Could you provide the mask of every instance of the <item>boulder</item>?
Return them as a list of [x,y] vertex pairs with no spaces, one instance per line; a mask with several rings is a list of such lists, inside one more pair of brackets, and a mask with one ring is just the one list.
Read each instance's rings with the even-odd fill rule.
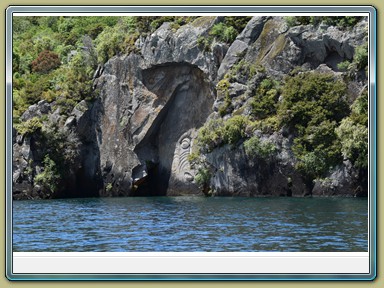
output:
[[217,79],[221,80],[231,67],[240,60],[242,59],[250,45],[259,37],[263,29],[265,22],[271,17],[260,16],[256,16],[251,19],[246,26],[242,32],[237,36],[236,40],[232,43],[227,52],[219,67]]
[[46,100],[42,100],[35,104],[28,107],[28,108],[23,114],[20,118],[22,121],[26,121],[34,117],[40,117],[47,114],[51,111],[51,106]]

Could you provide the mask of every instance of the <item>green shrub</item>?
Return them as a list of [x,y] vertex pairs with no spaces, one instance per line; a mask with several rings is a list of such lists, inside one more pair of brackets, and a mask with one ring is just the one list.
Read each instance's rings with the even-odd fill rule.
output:
[[49,28],[47,28],[41,27],[32,38],[32,45],[30,48],[33,52],[34,55],[37,55],[45,50],[52,51],[54,50],[54,47],[58,45],[58,41],[54,36],[54,35],[53,31]]
[[313,185],[313,180],[320,177],[325,174],[328,170],[328,164],[327,166],[326,161],[323,151],[312,151],[301,155],[298,159],[299,160],[296,165],[296,169],[301,172],[306,180],[306,183]]
[[224,19],[224,23],[226,26],[233,27],[237,32],[238,33],[236,34],[241,33],[248,23],[252,18],[253,17],[245,16],[226,16]]
[[111,27],[106,27],[98,36],[95,41],[96,45],[96,50],[99,63],[105,63],[106,61],[119,53],[126,53],[132,51],[134,48],[134,44],[138,37],[139,37],[139,33],[136,32],[137,22],[138,20],[134,17],[123,17],[115,26]]
[[202,49],[207,52],[211,51],[211,46],[213,41],[213,37],[209,36],[199,36],[197,40],[197,44],[200,49]]
[[223,142],[227,144],[235,145],[239,140],[244,139],[246,135],[245,130],[249,122],[248,118],[242,115],[236,115],[226,121],[225,121],[224,125],[222,129],[222,134]]
[[250,104],[252,109],[252,115],[257,119],[264,119],[276,113],[276,107],[280,91],[279,85],[277,81],[272,80],[266,77],[260,84],[256,91],[256,95],[253,98]]
[[342,158],[339,139],[336,134],[335,131],[341,120],[348,115],[350,110],[346,98],[346,85],[342,81],[334,79],[332,75],[315,73],[303,73],[292,77],[288,77],[282,89],[283,98],[278,108],[278,115],[280,123],[280,127],[287,127],[296,136],[292,148],[297,161],[296,167],[304,176],[308,185],[312,185],[312,180],[318,178],[324,177],[326,172],[342,162]]
[[206,153],[211,152],[215,148],[220,146],[226,144],[236,145],[238,141],[246,137],[246,128],[249,123],[248,118],[242,115],[237,115],[225,121],[221,119],[214,119],[209,121],[202,127],[199,130],[197,138],[197,144],[201,152]]
[[344,71],[348,71],[351,64],[351,62],[347,60],[342,62],[341,62],[337,64],[337,68],[341,71],[346,72]]
[[195,177],[195,182],[204,190],[206,190],[209,185],[211,177],[212,177],[211,173],[209,169],[204,167],[199,169]]
[[60,113],[63,115],[69,115],[73,110],[77,103],[74,99],[61,97],[56,101],[54,109],[60,108]]
[[150,24],[151,29],[150,30],[150,31],[154,31],[160,27],[163,23],[168,22],[173,22],[175,17],[173,16],[163,16],[159,17],[152,17],[153,19]]
[[238,33],[236,29],[235,28],[231,26],[226,26],[222,21],[221,23],[215,24],[212,28],[210,32],[210,35],[212,35],[219,40],[223,42],[230,43],[232,43],[235,39]]
[[360,96],[356,98],[356,99],[351,106],[351,110],[352,112],[350,116],[351,120],[355,123],[368,127],[368,92],[366,88],[361,94]]
[[237,30],[234,27],[230,26],[225,29],[223,34],[222,37],[223,41],[228,43],[232,43],[236,38],[238,34]]
[[349,159],[355,167],[359,168],[363,168],[367,169],[368,165],[368,129],[366,126],[356,123],[349,118],[344,118],[341,122],[340,126],[335,130],[340,140],[341,144],[341,150],[342,154],[345,159]]
[[311,24],[316,26],[317,25],[322,22],[323,22],[328,25],[337,26],[342,29],[353,27],[360,21],[362,17],[348,16],[286,16],[288,17],[284,17],[284,19],[289,27],[297,26],[298,25],[306,25]]
[[74,172],[79,162],[79,148],[80,142],[76,135],[72,132],[59,129],[57,125],[51,124],[49,125],[44,125],[41,130],[36,136],[36,145],[43,145],[39,148],[44,151],[43,172],[37,175],[34,180],[37,183],[43,186],[43,189],[52,193],[57,192],[60,188],[59,184],[64,179],[68,179]]
[[216,37],[222,37],[223,34],[226,27],[224,24],[225,23],[220,22],[222,23],[215,24],[212,28],[210,32],[210,34]]
[[49,125],[44,125],[38,135],[36,135],[36,145],[44,145],[40,148],[45,154],[43,164],[43,172],[37,175],[34,180],[37,183],[43,186],[43,189],[52,193],[56,192],[61,188],[59,184],[64,179],[68,179],[74,172],[79,162],[79,148],[80,142],[76,135],[72,132],[59,129],[57,125],[51,124]]
[[335,80],[332,74],[325,74],[308,72],[299,74],[292,77],[288,76],[282,89],[282,94],[283,98],[278,108],[278,112],[281,126],[285,126],[296,131],[306,128],[311,120],[314,126],[327,119],[338,122],[343,118],[349,114],[349,108],[346,99],[346,84],[340,80]]
[[15,125],[15,129],[22,135],[30,135],[34,133],[42,128],[42,124],[41,119],[37,117],[33,117],[33,118]]
[[50,81],[50,79],[52,75],[51,73],[39,75],[34,73],[28,76],[30,76],[25,82],[25,84],[23,88],[19,90],[20,94],[27,106],[34,104],[41,100],[43,92],[46,91],[50,90],[52,87]]
[[214,148],[219,146],[222,145],[223,140],[222,133],[222,128],[225,122],[221,119],[210,119],[204,126],[199,129],[197,139],[197,147],[198,145],[200,151],[203,152],[211,152]]
[[256,130],[259,130],[266,134],[271,134],[276,131],[278,131],[279,125],[279,120],[277,116],[273,115],[263,119],[251,121],[248,125],[247,129],[246,129],[248,134],[250,134]]
[[321,17],[321,19],[325,24],[329,25],[338,26],[338,27],[343,29],[353,27],[362,19],[362,17],[356,16],[328,16],[324,17]]
[[245,141],[244,142],[244,149],[247,156],[251,159],[258,158],[265,159],[265,160],[270,158],[273,156],[277,149],[275,145],[271,142],[267,141],[260,141],[259,137],[253,136],[252,137]]
[[200,154],[197,152],[193,152],[189,154],[187,158],[188,162],[189,162],[191,167],[194,167],[197,163],[198,165],[198,163],[200,159]]
[[[326,120],[316,125],[312,124],[307,126],[303,132],[294,139],[294,144],[292,149],[298,161],[297,164],[297,168],[307,177],[313,179],[324,177],[327,172],[338,165],[342,162],[340,143],[335,131],[337,125],[336,121]],[[319,166],[315,169],[310,165],[316,165]]]
[[58,28],[60,36],[65,36],[62,42],[66,45],[75,45],[86,35],[90,36],[92,39],[96,39],[99,34],[107,27],[112,27],[116,25],[120,21],[127,17],[101,16],[84,17],[80,16],[81,17],[65,17],[67,18],[60,17],[58,23]]
[[284,19],[289,27],[292,27],[300,25],[309,25],[307,24],[318,25],[321,21],[322,17],[310,16],[286,16],[288,17],[284,17]]
[[189,23],[193,21],[199,17],[191,16],[136,16],[135,18],[134,16],[135,22],[135,24],[136,28],[139,33],[144,35],[153,32],[160,27],[163,23],[168,22],[172,23],[171,24],[171,28],[174,29],[181,26]]
[[106,188],[105,188],[107,192],[111,191],[112,187],[113,187],[112,183],[108,183],[106,186]]
[[257,73],[261,73],[265,72],[265,68],[261,65],[248,62],[243,59],[241,59],[238,63],[234,64],[227,75],[228,75],[228,78],[237,81],[237,78],[244,78],[249,80],[247,82],[252,81],[252,77],[254,77]]
[[34,177],[34,182],[42,186],[44,190],[47,190],[52,193],[56,192],[61,178],[59,173],[57,167],[56,163],[48,156],[50,155],[46,155],[44,158],[43,163],[43,171]]
[[362,45],[357,47],[355,50],[354,58],[354,62],[357,64],[357,68],[359,69],[363,69],[368,66],[368,43],[366,43]]
[[350,160],[355,167],[364,169],[368,169],[368,93],[366,89],[354,102],[351,107],[352,112],[350,116],[343,119],[340,124],[335,130],[341,144],[341,152],[344,158]]
[[232,112],[233,108],[232,103],[232,101],[229,95],[229,93],[227,90],[225,93],[224,101],[223,105],[220,106],[218,110],[219,115],[222,117],[223,117],[228,114]]
[[284,19],[285,21],[289,27],[293,27],[299,25],[299,22],[297,21],[297,17],[293,16],[288,16],[284,17]]
[[73,56],[67,67],[61,71],[62,73],[51,80],[61,89],[56,93],[60,95],[57,100],[56,106],[61,107],[61,111],[63,114],[67,114],[72,111],[73,107],[82,100],[92,101],[96,94],[92,89],[92,77],[96,64],[96,60],[90,56],[93,56],[78,50],[77,54]]
[[[42,99],[52,102],[59,97],[70,98],[77,102],[83,99],[92,99],[92,76],[97,62],[96,53],[93,49],[92,39],[97,38],[105,28],[116,26],[119,20],[119,28],[129,26],[131,17],[84,17],[80,16],[68,17],[45,16],[41,17],[22,17],[13,19],[17,28],[13,32],[13,53],[15,61],[13,62],[14,82],[13,92],[15,96],[13,110],[15,118],[19,116],[31,105],[36,103]],[[74,50],[78,50],[77,54],[70,59],[68,64],[69,54]],[[127,42],[125,37],[122,46],[132,44]]]
[[222,79],[221,82],[220,80],[216,86],[216,89],[219,91],[224,91],[222,92],[228,91],[229,87],[230,87],[230,83],[229,83],[228,79]]

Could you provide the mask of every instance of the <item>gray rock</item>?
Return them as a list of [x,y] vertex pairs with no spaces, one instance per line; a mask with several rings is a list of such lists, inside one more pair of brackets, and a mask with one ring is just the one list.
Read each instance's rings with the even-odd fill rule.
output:
[[218,70],[218,74],[217,79],[221,80],[231,67],[242,58],[249,47],[254,41],[258,39],[263,29],[265,22],[271,17],[260,16],[262,17],[253,17],[249,22],[242,32],[238,35],[236,39],[229,48]]
[[350,197],[363,196],[367,196],[367,187],[362,187],[359,177],[358,171],[354,169],[349,161],[345,161],[343,164],[333,170],[329,174],[325,179],[316,181],[312,193],[315,196],[344,196]]
[[99,77],[100,77],[103,72],[104,68],[104,65],[103,64],[99,64],[94,73],[92,80],[94,80]]
[[[206,159],[212,174],[210,185],[213,195],[220,196],[304,196],[308,192],[299,174],[294,168],[294,160],[290,154],[281,154],[268,160],[256,158],[251,160],[246,156],[242,145],[235,149],[228,145],[217,149],[207,155]],[[282,141],[281,136],[274,136],[268,139],[270,141]],[[293,184],[290,188],[288,184],[289,180]],[[274,143],[277,145],[283,145],[280,143]]]
[[218,71],[218,78],[219,80],[223,78],[224,76],[228,71],[241,57],[242,53],[246,51],[249,46],[244,42],[240,40],[235,40],[230,47],[227,54],[222,62]]
[[23,140],[23,135],[17,135],[16,138],[15,142],[20,145],[22,144]]
[[264,16],[254,16],[248,23],[242,32],[237,36],[236,40],[242,41],[243,42],[248,45],[254,42],[260,35],[263,29],[264,25],[267,20],[271,18],[272,17]]
[[20,118],[22,121],[26,121],[34,117],[40,116],[41,114],[37,105],[31,105],[22,115]]
[[163,65],[169,63],[189,63],[192,65],[196,66],[206,74],[207,74],[212,81],[216,79],[217,71],[219,64],[220,57],[217,54],[217,47],[214,52],[208,52],[198,48],[197,41],[199,37],[205,37],[212,26],[220,21],[220,17],[205,17],[203,22],[199,18],[192,23],[181,27],[175,32],[171,28],[169,23],[165,23],[151,35],[147,38],[142,47],[141,53],[144,57],[144,62],[142,65],[148,68],[154,65]]
[[347,59],[351,60],[353,58],[355,46],[356,47],[361,44],[366,36],[366,22],[362,22],[357,25],[354,28],[350,33],[346,33],[333,26],[327,27],[326,31],[322,26],[317,29],[310,26],[301,26],[290,29],[288,35],[295,44],[302,49],[303,59],[307,59],[312,62],[312,64],[316,66],[324,62],[329,55],[333,52],[335,52],[343,59]]
[[73,116],[69,116],[71,117],[68,117],[64,125],[64,126],[69,128],[72,127],[76,126],[76,118]]
[[[114,163],[111,171],[103,176],[110,182],[118,183],[120,188],[123,184],[119,183],[116,175],[122,175],[126,170],[129,176],[124,178],[135,185],[139,183],[143,186],[151,187],[151,182],[157,181],[159,193],[166,194],[165,187],[168,187],[169,193],[176,193],[172,186],[184,185],[187,192],[187,185],[197,187],[185,178],[184,174],[187,170],[173,170],[172,166],[176,165],[176,158],[180,160],[179,145],[186,146],[185,142],[178,142],[181,136],[192,129],[200,128],[211,111],[214,95],[213,86],[206,81],[207,76],[199,68],[187,63],[169,63],[165,65],[155,65],[147,69],[137,69],[144,64],[136,64],[137,58],[133,55],[123,58],[116,58],[105,64],[105,71],[99,79],[103,111],[100,139],[101,163],[102,171],[110,162]],[[139,188],[132,192],[129,187],[126,193],[137,193],[141,195],[151,193],[148,188]],[[155,179],[152,175],[150,169],[157,169],[157,173],[161,179]],[[115,65],[119,67],[126,67],[125,71],[112,69]],[[150,161],[155,168],[149,168],[145,164]],[[182,153],[183,168],[187,156]],[[127,74],[129,80],[125,86],[120,84],[126,80]],[[119,189],[115,184],[109,193],[114,193],[114,189]],[[134,89],[129,83],[136,83]],[[162,38],[165,34],[160,34]]]
[[45,114],[47,114],[51,111],[51,107],[50,104],[46,101],[45,100],[41,100],[36,104],[29,106],[28,108],[23,114],[20,118],[22,121],[26,121],[34,117],[40,117]]
[[47,114],[51,111],[51,107],[49,103],[45,100],[42,100],[38,102],[38,108],[41,114]]
[[49,114],[49,118],[48,116],[50,122],[54,124],[58,124],[61,118],[60,112],[60,108],[57,108],[53,113]]

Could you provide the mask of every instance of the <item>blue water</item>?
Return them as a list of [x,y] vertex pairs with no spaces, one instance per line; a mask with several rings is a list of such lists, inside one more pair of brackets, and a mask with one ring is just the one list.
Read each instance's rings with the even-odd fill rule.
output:
[[305,252],[368,251],[368,199],[352,198],[215,198],[193,197],[149,197],[147,198],[104,198],[13,201],[13,251],[76,252],[118,251],[125,252],[165,251],[182,252],[198,251],[217,252],[300,251]]

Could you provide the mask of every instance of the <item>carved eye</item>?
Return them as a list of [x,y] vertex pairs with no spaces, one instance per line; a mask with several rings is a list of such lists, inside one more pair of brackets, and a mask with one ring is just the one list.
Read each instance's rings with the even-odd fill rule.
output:
[[190,147],[190,139],[186,138],[184,139],[183,139],[181,143],[181,147],[184,149],[186,149]]

